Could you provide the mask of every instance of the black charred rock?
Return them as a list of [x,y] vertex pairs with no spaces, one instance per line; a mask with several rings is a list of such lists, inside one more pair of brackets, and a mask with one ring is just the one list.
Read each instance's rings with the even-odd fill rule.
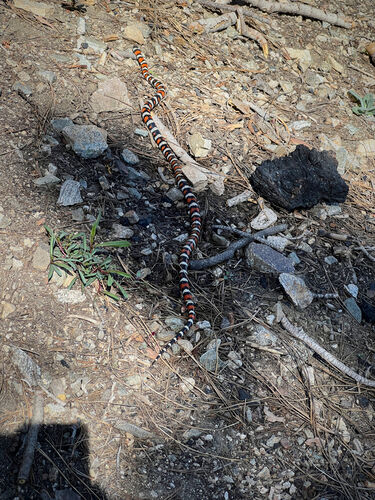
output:
[[250,181],[255,191],[272,204],[290,211],[299,208],[310,208],[320,202],[332,203],[341,203],[345,201],[348,191],[348,187],[337,171],[337,161],[325,151],[320,152],[315,149],[310,149],[303,145],[298,145],[294,152],[287,156],[265,161],[258,167],[251,177]]

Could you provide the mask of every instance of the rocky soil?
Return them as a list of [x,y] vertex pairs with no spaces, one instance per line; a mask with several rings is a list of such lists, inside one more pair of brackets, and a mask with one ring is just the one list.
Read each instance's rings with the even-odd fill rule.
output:
[[[240,13],[229,6],[216,11],[206,3],[184,0],[173,2],[89,0],[77,2],[0,1],[0,332],[1,371],[0,398],[0,499],[270,499],[375,499],[374,387],[375,383],[375,110],[371,111],[371,95],[375,95],[375,67],[367,48],[374,39],[373,2],[307,0],[303,6],[340,14],[341,24],[293,14],[268,13],[247,4]],[[185,174],[195,187],[204,218],[202,237],[194,260],[211,259],[248,234],[246,241],[231,257],[210,266],[196,264],[190,275],[197,306],[198,324],[161,360],[150,366],[162,346],[185,322],[178,284],[178,252],[190,228],[186,208],[166,162],[141,122],[140,106],[153,90],[142,78],[131,48],[140,45],[153,75],[165,83],[169,95],[155,114],[185,153]],[[288,211],[256,193],[250,179],[261,162],[284,158],[297,148],[315,148],[317,157],[333,164],[349,189],[344,201],[324,199]],[[57,247],[79,232],[88,236],[100,213],[95,241],[130,241],[130,247],[98,249],[98,258],[111,259],[114,267],[129,276],[115,275],[119,286],[103,278],[84,287],[67,269],[52,273],[49,227],[57,235],[65,233]],[[325,351],[310,347],[293,336],[293,329],[301,329]],[[291,189],[310,192],[308,180]],[[221,13],[222,30],[213,29]],[[332,355],[353,372],[331,360]],[[241,15],[248,25],[239,27]]]

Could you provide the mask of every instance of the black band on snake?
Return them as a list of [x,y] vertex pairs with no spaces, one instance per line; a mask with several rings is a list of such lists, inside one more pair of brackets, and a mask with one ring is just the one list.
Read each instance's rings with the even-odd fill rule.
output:
[[176,156],[156,126],[151,115],[151,111],[164,99],[166,92],[164,85],[149,74],[147,65],[142,53],[138,48],[134,48],[133,50],[141,69],[142,75],[149,84],[156,89],[156,94],[150,99],[145,102],[141,111],[142,120],[150,132],[157,145],[171,166],[177,186],[183,194],[188,207],[191,224],[190,234],[181,251],[179,259],[179,286],[188,314],[188,320],[184,326],[163,348],[153,362],[154,363],[180,338],[189,331],[194,322],[196,317],[195,306],[190,288],[188,277],[188,271],[189,261],[193,252],[197,245],[201,229],[201,218],[199,206],[196,198],[182,172],[182,168]]

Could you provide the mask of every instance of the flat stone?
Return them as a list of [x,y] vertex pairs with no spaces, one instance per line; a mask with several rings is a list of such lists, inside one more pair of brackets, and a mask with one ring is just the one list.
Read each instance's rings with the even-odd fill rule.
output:
[[49,4],[41,2],[37,2],[32,0],[13,0],[13,5],[15,8],[19,8],[28,12],[30,12],[37,16],[43,17],[49,19],[53,18],[54,14],[54,5]]
[[124,148],[121,153],[122,158],[126,164],[135,165],[140,161],[137,155],[130,150],[126,148]]
[[23,95],[26,97],[28,97],[32,95],[32,88],[19,81],[16,82],[15,82],[12,88],[14,90],[22,95]]
[[50,263],[50,250],[49,245],[43,242],[40,242],[34,253],[32,263],[32,267],[37,270],[46,271]]
[[5,319],[9,316],[16,310],[16,306],[8,302],[4,301],[3,300],[0,304],[0,317],[1,319]]
[[67,179],[61,187],[59,197],[57,203],[58,205],[67,206],[78,204],[83,202],[80,192],[80,183],[71,179]]
[[35,386],[40,382],[41,376],[41,369],[33,359],[27,354],[22,350],[18,348],[11,347],[12,359],[13,364],[17,367],[23,377],[27,382],[31,386]]
[[277,220],[277,214],[271,209],[267,207],[265,207],[251,222],[250,224],[253,229],[257,230],[261,230],[265,229],[274,224]]
[[192,154],[197,158],[202,158],[207,156],[208,155],[211,148],[211,141],[207,139],[204,139],[200,133],[195,133],[190,136],[188,141]]
[[71,125],[66,127],[61,131],[68,144],[70,144],[74,152],[79,156],[85,159],[97,158],[99,156],[108,148],[107,139],[107,133],[105,130],[94,125]]
[[107,44],[103,42],[92,37],[86,37],[80,36],[77,42],[77,47],[78,49],[83,48],[89,48],[98,54],[102,54],[107,48]]
[[369,157],[367,156],[374,157],[375,155],[375,139],[365,139],[367,140],[362,140],[358,142],[358,145],[356,150],[357,154],[363,157]]
[[263,325],[257,325],[255,328],[254,332],[252,334],[252,338],[255,342],[261,346],[271,346],[269,345],[276,346],[278,343],[278,337],[272,331],[267,328],[262,326]]
[[257,243],[251,243],[246,247],[245,254],[250,266],[251,267],[261,272],[274,274],[287,273],[294,273],[294,265],[291,259],[290,259],[273,249],[265,245]]
[[314,296],[307,286],[302,278],[298,277],[293,274],[285,273],[281,273],[278,280],[295,305],[300,308],[303,309],[310,305],[313,300]]
[[11,224],[11,220],[3,214],[0,214],[0,229],[3,229],[7,227]]
[[137,24],[130,24],[124,28],[123,35],[126,39],[133,41],[141,45],[145,44],[145,40],[143,34],[141,30]]
[[131,238],[134,234],[134,231],[130,228],[117,223],[114,223],[112,226],[113,233],[113,237],[121,239],[127,239]]
[[53,83],[55,82],[57,78],[56,74],[52,71],[48,70],[41,70],[36,73],[41,77],[41,78],[52,84]]
[[38,178],[32,181],[37,187],[44,186],[52,185],[56,184],[60,182],[60,179],[54,175],[49,174],[42,177]]
[[209,371],[214,372],[217,370],[219,370],[225,366],[225,363],[220,359],[216,350],[217,349],[210,349],[200,356],[200,362],[205,369]]
[[56,118],[51,120],[51,125],[53,130],[58,133],[61,133],[62,131],[65,127],[74,125],[73,121],[69,118],[65,117],[67,118]]
[[352,296],[344,301],[344,304],[348,312],[352,315],[355,320],[359,323],[362,321],[362,312],[356,301]]
[[130,434],[139,439],[149,439],[155,436],[152,433],[133,424],[125,421],[115,422],[114,427],[120,430]]
[[[118,77],[115,77],[99,82],[97,90],[91,95],[90,102],[93,109],[96,113],[120,111],[125,109],[129,109],[130,103],[126,84]],[[132,162],[128,162],[133,164]]]

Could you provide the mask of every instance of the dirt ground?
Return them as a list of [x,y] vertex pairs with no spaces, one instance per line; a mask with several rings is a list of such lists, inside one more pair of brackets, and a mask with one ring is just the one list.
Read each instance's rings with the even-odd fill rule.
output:
[[[375,94],[375,68],[364,48],[374,40],[373,2],[308,0],[307,6],[342,14],[352,26],[347,28],[291,14],[266,13],[252,7],[247,23],[265,36],[270,55],[252,39],[238,32],[235,25],[209,34],[192,23],[220,14],[195,2],[81,0],[84,12],[54,0],[38,7],[48,9],[32,13],[7,1],[0,2],[0,323],[1,340],[0,431],[0,499],[270,499],[375,499],[375,390],[346,376],[288,333],[276,321],[276,304],[280,302],[289,320],[358,374],[375,381],[375,330],[364,304],[375,306],[375,117],[353,113],[348,91]],[[152,95],[131,52],[135,39],[141,45],[154,75],[166,84],[169,98],[156,111],[187,152],[193,132],[212,142],[206,156],[196,161],[225,180],[223,194],[208,188],[197,194],[204,217],[203,232],[196,258],[214,255],[237,236],[231,233],[213,234],[214,223],[246,230],[268,200],[251,199],[229,208],[225,201],[249,188],[249,177],[262,161],[287,154],[299,144],[331,151],[349,188],[348,198],[335,213],[323,206],[290,212],[272,207],[290,242],[284,254],[295,253],[297,273],[317,296],[306,309],[295,308],[275,276],[250,268],[242,252],[219,266],[189,273],[197,303],[198,322],[178,349],[151,367],[162,340],[184,316],[178,286],[177,254],[189,226],[185,204],[168,196],[174,181],[163,158],[148,136],[141,136],[140,102]],[[43,224],[60,231],[88,233],[99,212],[103,215],[97,235],[103,241],[113,238],[114,223],[131,230],[130,247],[111,253],[131,276],[122,282],[129,299],[116,302],[89,286],[82,296],[77,282],[71,295],[63,279],[47,280],[48,236]],[[137,174],[125,172],[105,153],[93,159],[80,158],[50,126],[54,118],[70,118],[74,123],[105,128],[113,156],[125,148],[138,155]],[[128,100],[121,110],[95,111],[91,97],[100,83],[115,76],[127,85]],[[79,180],[83,202],[67,208],[57,204],[61,183],[45,186],[36,185],[52,165],[59,180]],[[27,453],[26,438],[38,395],[44,413],[30,471],[24,484],[19,484],[20,464]],[[217,348],[217,367],[209,371],[200,356]],[[346,305],[352,287],[358,287],[354,313]],[[263,121],[258,109],[266,110],[274,118]],[[129,210],[137,214],[136,222],[130,220]],[[363,318],[354,317],[360,305]],[[82,46],[79,37],[89,37]]]

